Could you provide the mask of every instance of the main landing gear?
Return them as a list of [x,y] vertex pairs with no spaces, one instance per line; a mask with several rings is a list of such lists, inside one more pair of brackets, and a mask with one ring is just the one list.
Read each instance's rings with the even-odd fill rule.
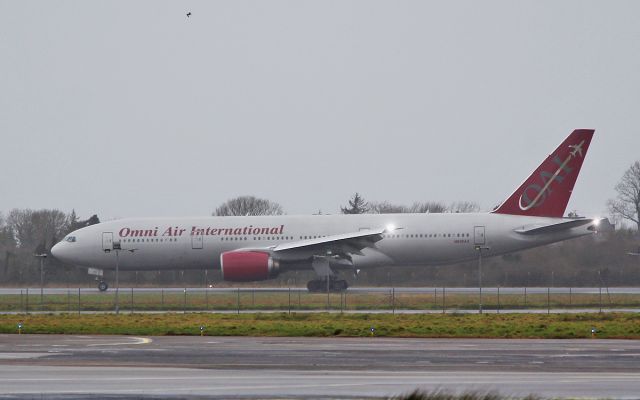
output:
[[[327,292],[327,283],[326,279],[318,280],[312,280],[307,283],[307,287],[310,292]],[[340,292],[345,291],[348,287],[348,283],[346,280],[332,279],[329,282],[329,292]]]

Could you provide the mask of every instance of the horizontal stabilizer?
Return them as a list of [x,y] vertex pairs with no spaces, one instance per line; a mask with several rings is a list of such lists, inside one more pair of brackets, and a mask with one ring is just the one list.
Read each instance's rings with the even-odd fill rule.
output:
[[515,232],[528,235],[545,234],[553,233],[587,225],[592,225],[587,229],[601,231],[609,231],[612,226],[606,218],[602,218],[600,219],[572,219],[570,220],[548,225],[543,225],[537,224],[525,226],[515,230]]

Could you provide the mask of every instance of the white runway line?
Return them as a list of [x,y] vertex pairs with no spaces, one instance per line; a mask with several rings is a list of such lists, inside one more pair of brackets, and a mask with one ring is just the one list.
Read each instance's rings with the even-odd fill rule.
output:
[[114,346],[133,345],[148,344],[153,342],[153,340],[149,338],[145,338],[133,337],[133,342],[119,343],[106,343],[88,344],[87,347],[102,346]]

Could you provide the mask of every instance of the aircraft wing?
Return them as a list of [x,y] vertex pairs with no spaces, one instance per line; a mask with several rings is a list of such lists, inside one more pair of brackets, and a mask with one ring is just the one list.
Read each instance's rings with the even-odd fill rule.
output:
[[613,230],[613,226],[607,218],[588,219],[584,218],[580,219],[573,219],[553,224],[545,225],[539,225],[537,224],[525,226],[515,230],[515,232],[527,235],[544,234],[553,233],[565,230],[579,227],[589,225],[587,229],[597,231],[609,231]]
[[314,239],[303,240],[276,245],[273,249],[274,252],[281,252],[294,249],[309,248],[329,248],[335,246],[347,245],[361,250],[362,248],[369,247],[378,241],[382,239],[382,235],[387,230],[383,229],[371,230],[367,229],[356,232],[327,236]]
[[293,241],[263,248],[244,248],[238,250],[266,250],[270,252],[275,256],[285,259],[293,259],[308,258],[316,255],[321,256],[331,255],[340,256],[350,259],[350,255],[362,255],[361,250],[368,247],[375,247],[375,243],[383,238],[383,235],[387,230],[383,228],[378,229],[368,229],[355,232],[326,236],[312,239]]

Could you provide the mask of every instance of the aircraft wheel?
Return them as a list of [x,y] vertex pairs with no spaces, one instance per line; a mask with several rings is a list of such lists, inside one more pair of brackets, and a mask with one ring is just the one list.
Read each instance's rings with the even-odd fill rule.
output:
[[331,288],[330,286],[331,291],[341,292],[346,290],[348,287],[348,282],[345,280],[336,280],[331,282]]
[[[327,288],[326,280],[313,280],[308,282],[307,287],[310,292],[326,292]],[[345,280],[331,280],[329,290],[332,292],[340,292],[346,290],[348,287],[348,282]]]
[[323,289],[321,289],[321,285],[322,281],[316,280],[312,280],[307,283],[307,288],[309,292],[319,292]]
[[103,292],[107,290],[108,289],[108,285],[105,281],[101,281],[98,283],[98,287],[99,291]]

